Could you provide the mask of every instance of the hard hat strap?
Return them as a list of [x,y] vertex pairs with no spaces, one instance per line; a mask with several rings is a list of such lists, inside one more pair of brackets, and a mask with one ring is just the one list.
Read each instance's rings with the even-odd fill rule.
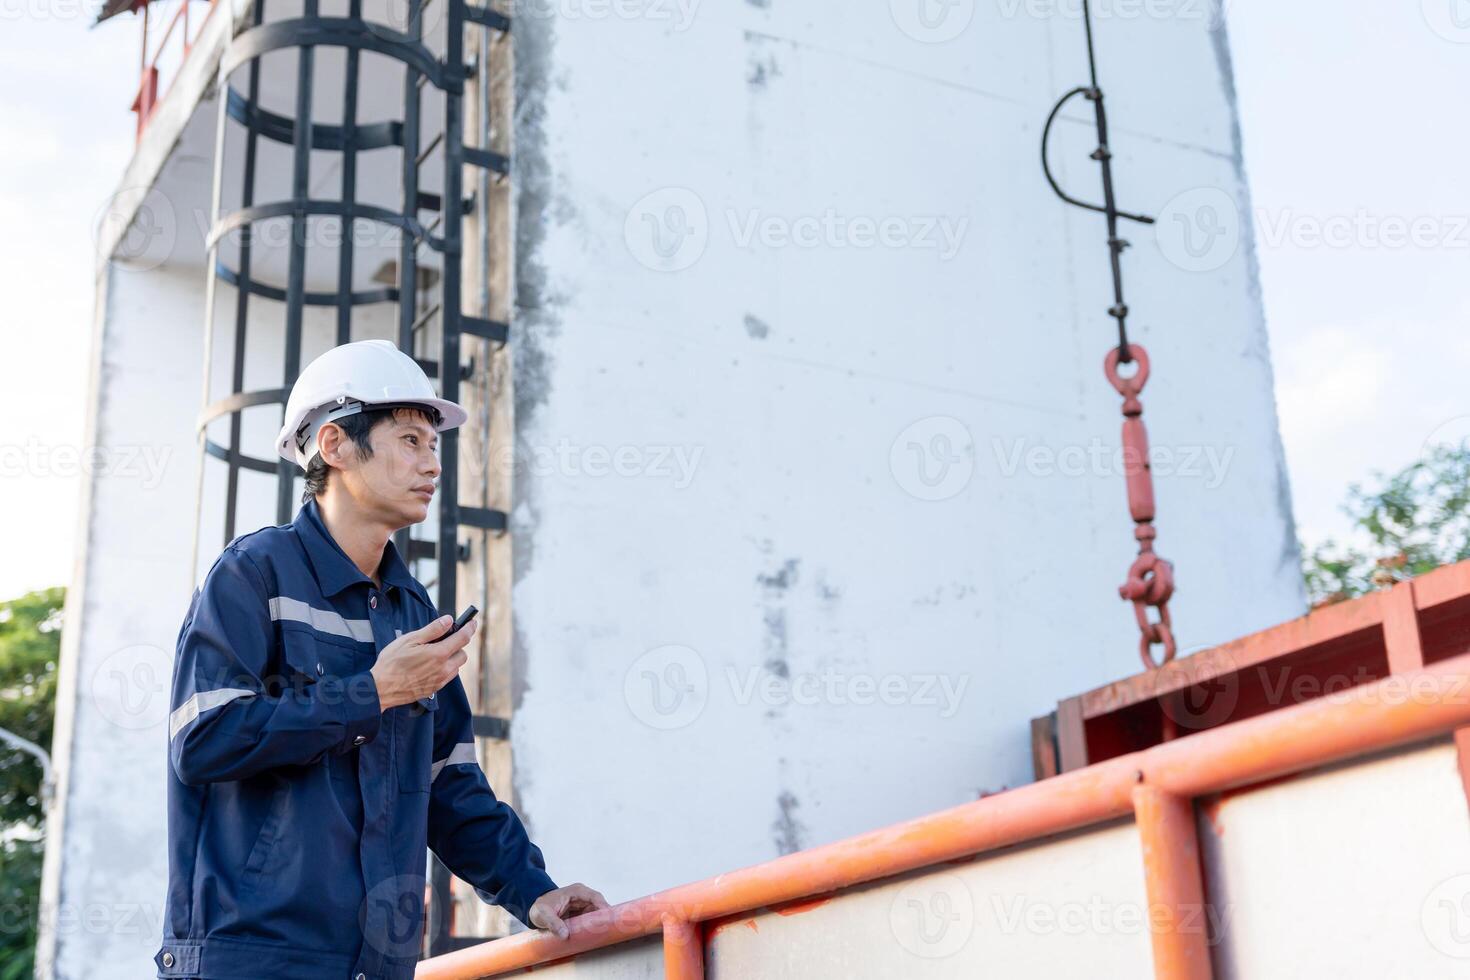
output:
[[[432,405],[410,401],[399,402],[367,403],[343,396],[308,413],[295,435],[297,446],[304,452],[323,424],[368,411],[392,411],[398,409],[409,409],[424,412],[429,416],[433,425],[437,428],[443,419],[442,413]],[[307,456],[315,455],[314,451]]]

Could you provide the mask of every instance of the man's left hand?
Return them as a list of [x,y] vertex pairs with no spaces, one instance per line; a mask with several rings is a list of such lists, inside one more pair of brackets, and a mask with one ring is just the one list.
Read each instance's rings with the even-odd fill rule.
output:
[[609,904],[600,893],[581,883],[575,883],[546,892],[532,904],[528,917],[533,926],[553,932],[561,939],[566,939],[570,933],[565,920],[591,911],[609,908]]

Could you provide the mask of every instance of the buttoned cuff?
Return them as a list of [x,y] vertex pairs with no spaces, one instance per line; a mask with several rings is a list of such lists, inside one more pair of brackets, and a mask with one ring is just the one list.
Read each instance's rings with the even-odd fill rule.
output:
[[351,746],[360,746],[376,737],[381,727],[382,713],[380,697],[371,671],[365,671],[348,679],[346,695],[342,700],[342,721],[345,731],[344,741]]
[[497,903],[529,927],[536,928],[529,920],[530,908],[541,896],[558,887],[544,870],[529,865],[511,887],[502,891]]

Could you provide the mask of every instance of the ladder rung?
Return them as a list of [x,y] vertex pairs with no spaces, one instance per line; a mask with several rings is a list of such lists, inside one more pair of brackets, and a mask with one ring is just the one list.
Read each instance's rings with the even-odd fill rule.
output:
[[504,33],[509,32],[511,28],[511,22],[508,16],[487,6],[483,6],[472,4],[465,4],[465,15],[467,20],[473,23],[479,24],[490,29]]
[[499,321],[465,316],[461,318],[461,332],[492,341],[504,345],[508,338],[508,324]]
[[465,162],[491,171],[503,175],[508,175],[510,166],[508,158],[501,154],[473,147],[465,146],[462,150]]

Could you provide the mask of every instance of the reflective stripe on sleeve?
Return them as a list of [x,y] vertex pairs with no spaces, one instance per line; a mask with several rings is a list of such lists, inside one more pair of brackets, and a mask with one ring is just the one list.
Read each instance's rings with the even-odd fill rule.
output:
[[213,708],[221,706],[241,697],[253,696],[256,692],[247,689],[223,688],[194,694],[182,705],[170,714],[169,736],[171,740],[185,727],[197,718],[200,714]]
[[461,764],[478,764],[478,760],[473,742],[463,742],[457,744],[446,758],[433,762],[431,768],[431,782],[437,777],[445,766]]

